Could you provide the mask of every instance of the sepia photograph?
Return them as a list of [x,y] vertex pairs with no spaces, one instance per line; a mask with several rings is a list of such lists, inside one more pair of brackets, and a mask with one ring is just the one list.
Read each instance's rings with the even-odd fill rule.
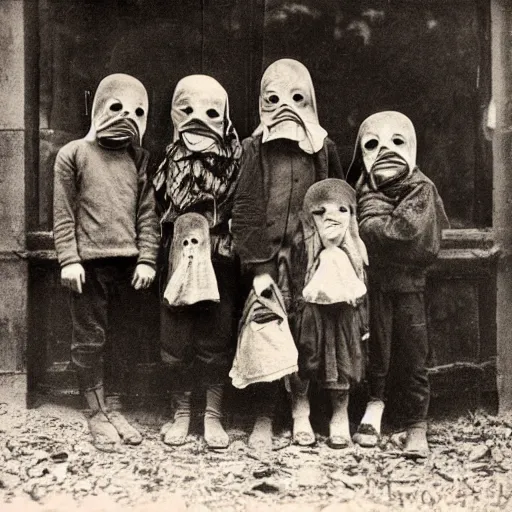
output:
[[0,0],[0,343],[0,512],[261,512],[512,511],[512,0]]

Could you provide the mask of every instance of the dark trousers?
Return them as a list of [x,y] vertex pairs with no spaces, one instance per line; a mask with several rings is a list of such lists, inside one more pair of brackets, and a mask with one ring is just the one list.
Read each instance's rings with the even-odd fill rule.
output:
[[370,290],[370,332],[369,355],[369,381],[371,398],[384,400],[391,368],[396,369],[396,380],[403,398],[401,405],[406,427],[426,420],[429,405],[430,391],[426,365],[428,354],[428,341],[424,295],[423,291],[411,292],[384,292],[378,289]]
[[135,317],[136,292],[131,285],[132,278],[137,260],[133,258],[106,258],[83,262],[85,273],[85,282],[82,287],[82,293],[70,292],[70,305],[73,328],[71,351],[71,360],[78,374],[80,387],[82,391],[96,388],[102,384],[104,371],[103,358],[109,327],[109,319],[113,304],[119,308],[123,308],[122,313],[128,325],[138,320]]
[[230,262],[225,264],[221,263],[214,263],[220,298],[220,302],[216,303],[206,301],[189,306],[170,308],[162,304],[161,311],[161,351],[162,361],[171,369],[173,389],[177,391],[191,390],[197,385],[205,387],[226,383],[236,347],[237,302],[238,298],[238,271],[235,265]]

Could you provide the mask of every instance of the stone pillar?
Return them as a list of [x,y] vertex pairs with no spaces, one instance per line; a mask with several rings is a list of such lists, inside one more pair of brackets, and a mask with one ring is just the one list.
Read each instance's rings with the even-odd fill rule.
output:
[[497,273],[497,310],[496,314],[497,332],[497,380],[500,414],[512,412],[512,11],[509,0],[491,0],[492,46],[492,68],[493,96],[496,114],[496,119],[493,140],[493,224],[496,241],[500,250]]
[[0,322],[0,373],[25,372],[25,353],[27,333],[27,265],[23,255],[26,235],[25,222],[25,143],[26,139],[25,112],[25,67],[24,12],[25,2],[18,0],[1,0],[0,5],[0,93],[1,114],[0,119]]

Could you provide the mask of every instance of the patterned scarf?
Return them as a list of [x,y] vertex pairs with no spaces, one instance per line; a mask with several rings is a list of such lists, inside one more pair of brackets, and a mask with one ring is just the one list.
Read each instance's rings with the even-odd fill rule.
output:
[[174,222],[177,217],[202,203],[210,204],[212,208],[210,223],[211,228],[227,220],[230,211],[231,201],[239,174],[241,147],[235,130],[228,134],[221,154],[193,152],[188,149],[181,139],[170,144],[166,150],[166,156],[156,172],[153,182],[157,192],[165,186],[165,196],[166,208],[161,220],[162,223]]

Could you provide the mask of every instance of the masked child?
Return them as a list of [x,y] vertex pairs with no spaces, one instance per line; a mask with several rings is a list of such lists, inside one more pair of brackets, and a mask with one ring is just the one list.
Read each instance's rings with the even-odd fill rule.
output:
[[189,430],[191,393],[197,384],[206,392],[206,407],[204,419],[204,435],[207,445],[212,448],[228,447],[229,439],[220,422],[223,392],[234,353],[236,325],[237,271],[238,264],[234,258],[229,227],[234,189],[238,179],[241,148],[237,134],[230,120],[227,92],[214,78],[203,75],[193,75],[181,79],[173,94],[171,115],[174,128],[173,142],[167,147],[166,155],[153,180],[160,208],[166,266],[163,277],[165,285],[161,321],[162,360],[173,373],[175,412],[173,421],[162,426],[163,442],[169,445],[184,445]]
[[[329,392],[332,406],[328,443],[333,448],[343,448],[350,444],[350,436],[348,412],[349,390],[352,384],[358,383],[363,378],[365,363],[364,340],[367,336],[367,319],[365,275],[367,260],[366,248],[359,236],[356,213],[356,192],[344,181],[337,179],[327,179],[312,185],[307,192],[303,202],[302,227],[293,251],[293,262],[297,275],[302,268],[304,272],[297,281],[296,292],[292,309],[295,328],[295,337],[299,352],[299,373],[305,391],[309,380],[315,380],[321,387]],[[292,394],[294,432],[308,433],[312,430],[309,421],[309,400],[307,392]]]
[[[244,141],[240,181],[236,190],[233,211],[232,230],[236,249],[240,257],[243,271],[252,279],[254,292],[260,295],[277,283],[287,308],[290,303],[290,281],[293,270],[290,266],[290,251],[293,235],[297,231],[304,195],[312,184],[328,177],[344,177],[334,143],[327,138],[327,133],[319,124],[314,90],[310,74],[304,65],[292,59],[281,59],[270,65],[262,77],[259,103],[260,125],[253,135]],[[278,386],[276,382],[254,385],[254,392],[257,397],[255,424],[249,440],[250,446],[260,449],[270,449],[272,444],[272,419]]]
[[73,141],[63,147],[56,157],[54,179],[54,236],[63,285],[71,289],[70,303],[73,326],[71,358],[78,375],[80,388],[86,399],[91,412],[88,422],[94,443],[98,448],[106,451],[115,450],[120,441],[127,444],[141,443],[141,436],[120,413],[107,410],[104,400],[102,360],[108,325],[108,308],[113,296],[120,296],[127,301],[134,301],[132,288],[139,290],[149,287],[154,278],[159,242],[158,225],[152,187],[146,182],[147,152],[139,147],[146,128],[148,108],[148,99],[145,87],[136,79],[126,74],[113,74],[100,81],[93,103],[91,129],[85,138]]
[[426,364],[428,353],[428,342],[424,293],[427,267],[435,260],[440,248],[442,229],[449,227],[441,198],[434,184],[416,166],[416,135],[412,122],[403,114],[391,111],[374,114],[363,122],[358,133],[354,158],[349,172],[362,172],[356,187],[358,197],[359,229],[369,253],[370,326],[369,371],[370,401],[353,441],[363,446],[374,446],[379,439],[386,390],[391,360],[400,370],[399,378],[404,400],[404,412],[407,431],[405,451],[416,456],[427,456],[426,423],[430,394]]

